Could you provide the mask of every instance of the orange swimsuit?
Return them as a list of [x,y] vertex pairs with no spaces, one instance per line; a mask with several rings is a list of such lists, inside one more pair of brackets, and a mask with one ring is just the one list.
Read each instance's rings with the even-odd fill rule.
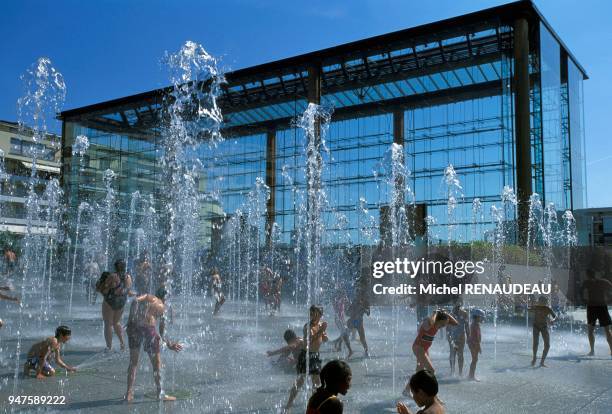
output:
[[434,324],[428,329],[424,329],[423,324],[419,328],[418,334],[413,344],[413,347],[418,345],[422,347],[426,353],[427,353],[432,344],[438,329]]

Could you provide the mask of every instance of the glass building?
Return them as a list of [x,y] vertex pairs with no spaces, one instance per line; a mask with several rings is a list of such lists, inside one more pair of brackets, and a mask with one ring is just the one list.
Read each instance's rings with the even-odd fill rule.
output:
[[[218,201],[202,201],[200,227],[202,244],[210,244],[216,220],[224,220],[242,207],[258,176],[272,189],[266,216],[269,225],[276,223],[281,244],[291,245],[298,221],[297,192],[306,187],[304,133],[294,123],[311,101],[335,108],[325,140],[323,183],[328,198],[324,219],[333,214],[346,216],[342,230],[348,230],[353,244],[373,242],[363,239],[363,228],[370,226],[377,233],[385,206],[389,205],[389,190],[375,174],[392,143],[402,144],[412,195],[406,192],[406,204],[413,200],[435,219],[429,230],[441,240],[447,239],[447,196],[442,184],[444,169],[452,163],[462,185],[452,238],[461,241],[481,239],[494,224],[489,212],[492,205],[499,204],[504,185],[515,189],[519,202],[516,215],[520,236],[526,232],[529,196],[536,191],[545,203],[554,203],[558,211],[586,207],[585,152],[582,85],[586,72],[530,0],[518,2],[227,73],[220,103],[224,113],[223,140],[215,149],[201,148],[202,163],[208,167],[197,182],[201,191],[219,194]],[[74,215],[81,200],[104,199],[103,172],[110,168],[118,175],[113,185],[119,197],[119,213],[126,224],[131,194],[138,190],[141,197],[160,197],[163,102],[167,90],[157,90],[63,112],[63,183]],[[72,145],[81,133],[89,138],[90,148],[83,158],[72,156]],[[472,206],[473,198],[481,199],[482,213],[474,232]],[[337,224],[327,226],[328,241],[344,243]],[[373,220],[364,220],[360,207],[367,207]]]

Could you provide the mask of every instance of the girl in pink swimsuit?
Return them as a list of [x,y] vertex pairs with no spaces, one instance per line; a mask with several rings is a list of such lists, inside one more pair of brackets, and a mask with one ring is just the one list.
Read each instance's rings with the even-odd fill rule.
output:
[[427,369],[434,373],[434,369],[428,352],[439,329],[448,325],[455,326],[459,322],[451,315],[443,310],[437,310],[429,317],[424,319],[419,327],[417,336],[412,346],[413,353],[415,354],[417,360],[416,371]]

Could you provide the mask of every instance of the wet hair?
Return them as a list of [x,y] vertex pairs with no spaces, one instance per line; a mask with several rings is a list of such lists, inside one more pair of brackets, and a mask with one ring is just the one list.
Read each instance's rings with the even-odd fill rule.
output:
[[438,382],[433,372],[426,369],[417,372],[410,377],[409,383],[410,389],[414,392],[421,390],[428,396],[433,397],[437,395],[438,391]]
[[284,332],[283,336],[285,341],[288,343],[293,340],[297,338],[297,336],[293,330],[292,329],[288,329]]
[[164,301],[168,293],[166,288],[164,286],[160,286],[162,287],[158,288],[155,294],[156,297],[163,301]]
[[63,325],[56,327],[55,336],[58,340],[60,336],[70,336],[71,334],[71,329],[67,326]]
[[586,272],[586,276],[591,279],[594,279],[595,277],[595,272],[591,269],[587,269]]
[[211,276],[214,275],[219,275],[219,273],[217,269],[215,268],[214,267],[211,271]]
[[538,298],[537,303],[542,304],[548,304],[548,299],[547,297],[542,295]]
[[323,309],[321,306],[315,305],[311,305],[310,309],[309,310],[309,314],[311,314],[314,312],[318,312],[322,317],[323,313]]
[[436,311],[435,322],[448,320],[448,314],[444,311],[442,310],[438,310]]
[[119,267],[123,267],[123,269],[126,269],[126,264],[125,260],[121,259],[117,259],[114,264],[115,270],[119,271]]
[[352,374],[350,367],[346,362],[336,359],[325,364],[320,373],[321,388],[325,388],[329,391],[336,391],[342,383],[348,381],[348,379]]

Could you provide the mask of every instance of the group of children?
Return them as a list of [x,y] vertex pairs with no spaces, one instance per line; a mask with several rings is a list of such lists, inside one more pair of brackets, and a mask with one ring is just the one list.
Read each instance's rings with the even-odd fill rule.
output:
[[[104,272],[96,288],[104,296],[103,313],[108,349],[113,326],[123,349],[124,345],[120,326],[121,314],[129,296],[136,296],[132,302],[126,330],[130,352],[125,400],[131,401],[140,351],[142,349],[149,355],[159,399],[173,401],[172,396],[162,395],[160,373],[162,343],[177,353],[183,346],[164,337],[165,300],[168,293],[163,284],[154,295],[131,292],[131,276],[125,271],[125,261],[117,260],[114,273]],[[437,397],[438,385],[429,351],[438,332],[446,327],[451,375],[463,376],[465,344],[472,355],[468,378],[477,381],[475,374],[479,356],[482,352],[480,326],[485,317],[485,312],[478,308],[467,310],[458,302],[450,312],[440,309],[421,321],[412,348],[416,361],[416,371],[404,389],[422,409],[417,414],[444,414],[444,408]],[[333,360],[322,367],[320,349],[323,343],[328,341],[327,322],[322,320],[323,308],[314,305],[309,308],[309,320],[303,327],[302,338],[289,328],[283,336],[287,346],[268,352],[268,356],[281,355],[278,361],[295,366],[297,376],[290,390],[285,410],[290,410],[308,375],[316,390],[309,400],[307,414],[342,413],[342,405],[337,394],[345,395],[350,387],[352,376],[350,368],[345,361]],[[349,336],[357,332],[367,358],[369,353],[363,320],[371,311],[366,295],[358,295],[352,303],[345,292],[338,292],[333,303],[336,324],[341,334],[332,344],[337,352],[346,344],[349,360],[353,354]],[[69,372],[75,372],[76,368],[65,363],[61,357],[60,348],[71,338],[71,329],[60,325],[53,336],[36,343],[30,348],[24,367],[24,375],[28,377],[33,369],[37,378],[41,379],[56,374],[50,359]],[[550,346],[550,325],[558,317],[549,305],[547,297],[542,296],[528,309],[532,313],[533,345],[532,365],[536,364],[540,335],[545,343],[539,366],[546,367],[545,362]],[[220,274],[216,270],[211,273],[210,290],[216,300],[213,315],[217,315],[225,300]],[[397,412],[403,414],[412,412],[403,404],[398,402]],[[19,302],[18,298],[0,294],[0,298]],[[1,285],[0,291],[10,289]],[[105,312],[105,308],[110,308],[112,312]],[[155,327],[159,323],[159,333]]]
[[[440,309],[435,311],[420,323],[412,348],[416,361],[416,374],[412,376],[404,392],[410,394],[419,406],[426,407],[418,413],[434,414],[443,413],[444,409],[437,397],[438,387],[433,364],[428,351],[440,329],[446,328],[450,352],[449,357],[452,377],[455,375],[457,365],[459,377],[463,375],[465,344],[472,355],[468,376],[470,380],[478,381],[475,374],[479,356],[482,352],[481,343],[481,325],[486,315],[482,309],[474,308],[469,312],[458,302],[450,312]],[[307,413],[342,413],[342,404],[337,398],[337,393],[344,394],[350,385],[351,373],[347,363],[334,359],[321,370],[320,346],[328,341],[327,322],[321,320],[323,313],[322,307],[313,305],[309,311],[309,322],[303,327],[303,337],[298,337],[292,329],[285,330],[283,337],[287,345],[276,350],[268,351],[267,356],[282,355],[277,361],[296,365],[297,377],[289,393],[289,398],[285,406],[286,413],[290,410],[299,391],[303,386],[308,374],[311,378],[311,382],[317,389],[310,399]],[[343,342],[347,345],[349,359],[353,353],[350,345],[349,334],[352,329],[358,330],[367,357],[368,351],[363,324],[363,314],[369,314],[369,305],[361,297],[351,304],[347,322],[344,324],[344,309],[348,302],[346,297],[339,295],[334,303],[336,324],[341,331],[340,337],[333,342],[335,351],[340,351]],[[550,346],[549,337],[549,324],[557,317],[548,305],[546,297],[542,296],[530,309],[533,314],[533,356],[532,365],[535,364],[540,334],[544,339],[544,349],[540,365],[545,367],[545,360]],[[401,403],[396,407],[400,414],[411,413],[408,408]]]

